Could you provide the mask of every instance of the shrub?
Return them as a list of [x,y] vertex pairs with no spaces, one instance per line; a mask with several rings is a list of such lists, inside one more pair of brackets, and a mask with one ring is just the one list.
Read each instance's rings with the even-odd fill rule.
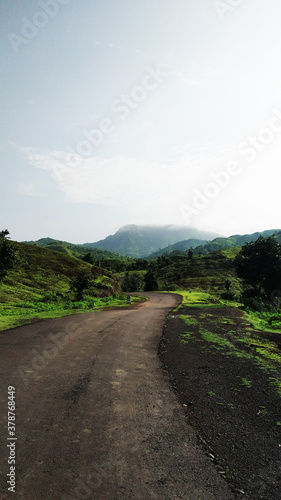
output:
[[221,294],[221,297],[222,299],[231,301],[235,300],[235,294],[233,292],[227,291],[229,292],[225,292]]

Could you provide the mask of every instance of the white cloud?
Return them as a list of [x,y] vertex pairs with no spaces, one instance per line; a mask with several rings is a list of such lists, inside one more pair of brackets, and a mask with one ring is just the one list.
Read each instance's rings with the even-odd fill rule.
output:
[[[64,201],[70,203],[91,203],[125,209],[130,222],[138,221],[158,223],[188,224],[203,229],[209,229],[222,234],[233,234],[237,232],[249,232],[275,226],[281,226],[279,212],[279,184],[274,180],[279,171],[279,158],[281,154],[278,142],[270,147],[266,155],[257,156],[256,160],[250,164],[239,157],[235,148],[227,145],[218,148],[211,144],[191,146],[170,162],[163,163],[119,155],[109,158],[83,158],[77,155],[73,157],[65,151],[55,151],[47,153],[38,152],[30,148],[24,148],[25,154],[33,167],[48,171],[58,190],[62,192]],[[213,196],[214,189],[209,186],[214,182],[213,173],[220,171],[225,171],[229,163],[235,159],[240,167],[238,175],[230,175],[230,180],[226,186],[216,188],[217,193]],[[198,202],[198,191],[209,199],[203,208],[187,218],[181,207],[194,208],[196,197]],[[26,193],[33,191],[26,186]]]
[[63,192],[65,201],[77,203],[93,203],[107,205],[118,205],[123,206],[145,204],[153,199],[157,203],[161,203],[171,206],[181,199],[185,199],[187,195],[195,187],[205,182],[209,171],[221,165],[223,167],[226,161],[226,152],[222,153],[221,149],[215,153],[214,149],[202,147],[192,154],[187,152],[182,156],[168,163],[161,163],[119,155],[109,158],[83,158],[78,155],[73,156],[64,151],[55,151],[48,153],[37,152],[31,148],[24,148],[24,152],[31,164],[35,167],[49,172],[52,178],[56,182],[59,189]]
[[202,84],[199,80],[188,77],[181,72],[179,71],[172,71],[172,74],[177,77],[184,83],[190,86],[201,86]]
[[22,183],[18,184],[15,188],[15,192],[20,195],[23,196],[37,196],[38,194],[36,186],[34,183],[30,182],[31,183]]

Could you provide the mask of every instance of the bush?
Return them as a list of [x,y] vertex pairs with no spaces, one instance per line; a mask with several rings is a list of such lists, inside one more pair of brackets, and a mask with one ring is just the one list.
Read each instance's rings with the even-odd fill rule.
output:
[[221,297],[222,299],[231,301],[235,300],[235,294],[233,292],[227,291],[229,292],[225,292],[221,294]]
[[255,311],[259,311],[260,312],[265,311],[266,307],[264,303],[261,298],[254,297],[250,297],[244,298],[242,295],[242,302],[244,302],[244,305],[245,307]]
[[73,281],[72,281],[70,289],[74,291],[75,295],[75,299],[78,301],[83,301],[85,291],[89,289],[91,287],[92,283],[92,277],[88,272],[84,271],[79,271]]
[[62,293],[50,292],[46,292],[40,301],[41,302],[48,302],[48,303],[52,302],[56,302],[56,303],[61,300],[64,296]]

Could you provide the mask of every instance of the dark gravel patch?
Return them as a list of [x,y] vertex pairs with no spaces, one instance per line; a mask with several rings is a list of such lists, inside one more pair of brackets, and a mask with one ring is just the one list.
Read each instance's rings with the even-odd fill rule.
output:
[[[176,314],[167,321],[159,348],[160,358],[169,375],[181,403],[185,407],[187,421],[196,429],[199,440],[204,444],[206,451],[217,465],[221,473],[233,488],[239,499],[267,500],[281,500],[281,427],[276,424],[281,421],[281,398],[269,384],[269,377],[281,375],[281,371],[277,364],[275,372],[263,370],[255,364],[255,339],[262,337],[276,343],[277,350],[278,335],[247,330],[249,338],[253,340],[253,344],[246,345],[238,341],[249,326],[245,323],[240,312],[233,308],[199,309],[191,307],[180,311],[198,321],[197,324],[186,325]],[[230,349],[203,340],[199,332],[202,328],[206,331],[214,333],[231,342],[243,353],[253,355],[252,359],[229,354]],[[181,335],[188,331],[193,335],[183,343]]]

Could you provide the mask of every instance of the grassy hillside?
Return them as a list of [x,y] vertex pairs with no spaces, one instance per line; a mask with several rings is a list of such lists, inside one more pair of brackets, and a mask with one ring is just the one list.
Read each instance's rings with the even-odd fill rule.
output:
[[148,258],[153,259],[163,255],[169,254],[173,253],[174,254],[182,252],[185,252],[192,248],[198,247],[200,245],[207,243],[207,240],[189,239],[188,240],[180,241],[178,242],[161,249],[149,255]]
[[84,245],[73,244],[68,242],[63,241],[50,238],[42,238],[36,241],[28,241],[22,243],[35,245],[62,253],[69,256],[77,258],[83,258],[89,251],[94,258],[94,259],[97,264],[104,259],[110,260],[111,259],[116,259],[121,260],[126,259],[126,257],[115,252],[111,252],[107,250],[96,248],[90,248]]
[[[77,310],[81,310],[89,307],[94,308],[103,304],[111,304],[114,296],[119,294],[120,289],[116,280],[111,273],[75,258],[34,245],[15,243],[18,257],[16,265],[8,274],[0,286],[0,329],[24,323],[29,319],[58,316],[70,314]],[[90,291],[91,298],[87,301],[79,303],[75,302],[74,293],[69,290],[72,281],[79,271],[85,270],[92,274],[93,280],[93,285]]]
[[230,279],[232,283],[232,290],[240,294],[241,285],[240,281],[237,277],[233,262],[234,258],[240,250],[240,248],[233,248],[199,257],[195,257],[191,260],[183,256],[175,256],[167,261],[166,265],[156,269],[156,274],[159,285],[164,290],[166,286],[170,285],[172,289],[195,290],[199,291],[214,292],[220,293],[225,291],[225,283],[226,279]]
[[[160,256],[155,260],[147,262],[146,268],[134,269],[129,271],[129,276],[135,275],[141,279],[143,287],[145,275],[148,269],[152,270],[157,282],[160,291],[191,290],[202,292],[213,292],[218,295],[226,291],[225,286],[225,282],[227,279],[231,281],[231,291],[240,297],[241,287],[241,282],[237,276],[233,262],[234,259],[240,250],[240,247],[223,250],[203,256],[195,256],[190,260],[186,253],[177,255],[171,254],[164,256]],[[125,276],[125,272],[119,272],[116,276],[121,283]]]
[[281,230],[268,230],[263,232],[257,232],[252,234],[244,235],[234,235],[227,238],[217,238],[205,244],[198,246],[194,249],[194,253],[198,255],[199,253],[204,254],[221,250],[221,249],[237,247],[242,246],[246,243],[251,243],[249,242],[255,241],[261,236],[266,238],[277,232],[276,237],[279,242],[281,242]]

